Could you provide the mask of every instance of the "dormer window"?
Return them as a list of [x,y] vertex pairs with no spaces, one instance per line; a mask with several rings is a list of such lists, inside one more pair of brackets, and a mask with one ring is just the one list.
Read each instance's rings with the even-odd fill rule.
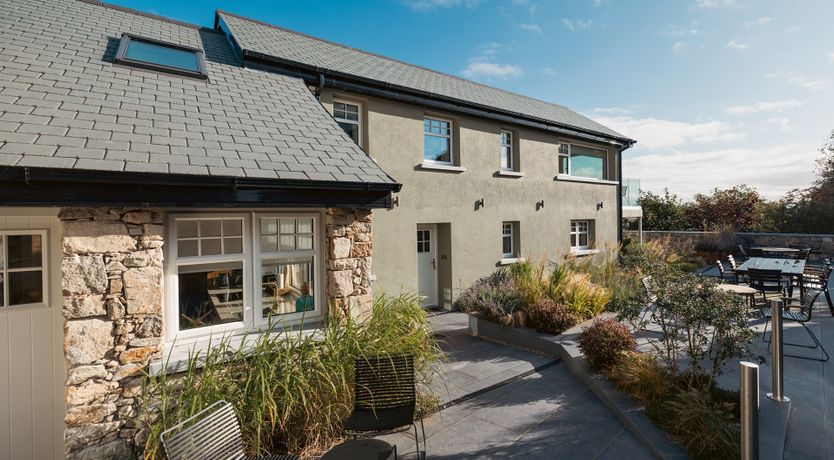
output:
[[203,79],[207,78],[205,63],[202,50],[135,36],[127,34],[123,34],[114,62],[118,64],[178,75]]

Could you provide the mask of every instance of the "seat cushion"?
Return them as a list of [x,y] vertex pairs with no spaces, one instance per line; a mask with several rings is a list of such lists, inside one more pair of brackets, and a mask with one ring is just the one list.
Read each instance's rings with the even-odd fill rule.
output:
[[415,409],[413,405],[408,405],[395,408],[373,410],[355,408],[353,412],[344,425],[345,432],[359,432],[388,431],[407,426],[414,422]]

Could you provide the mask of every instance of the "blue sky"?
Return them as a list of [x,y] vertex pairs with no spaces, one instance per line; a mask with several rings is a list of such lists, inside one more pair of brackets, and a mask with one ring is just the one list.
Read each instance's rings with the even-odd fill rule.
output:
[[331,1],[115,0],[118,4],[211,27],[215,7],[228,11],[570,107],[638,140],[638,145],[625,153],[624,175],[642,179],[644,189],[658,191],[666,187],[686,198],[697,192],[747,182],[772,199],[793,188],[806,186],[814,179],[814,162],[820,146],[834,126],[834,29],[829,23],[834,14],[834,2],[827,0],[655,0],[471,0]]

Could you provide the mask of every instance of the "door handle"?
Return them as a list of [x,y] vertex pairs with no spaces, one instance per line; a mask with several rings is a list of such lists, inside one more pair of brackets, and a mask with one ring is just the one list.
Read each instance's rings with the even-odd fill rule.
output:
[[436,269],[436,259],[434,258],[433,257],[432,262],[433,269]]

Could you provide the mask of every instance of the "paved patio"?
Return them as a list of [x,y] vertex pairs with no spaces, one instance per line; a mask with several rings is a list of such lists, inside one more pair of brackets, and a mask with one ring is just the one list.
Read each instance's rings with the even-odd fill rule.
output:
[[[462,400],[425,419],[428,457],[432,459],[467,459],[510,458],[541,459],[565,458],[600,459],[651,459],[651,455],[602,404],[563,364],[543,356],[473,337],[468,334],[466,314],[447,313],[431,317],[432,328],[440,335],[450,360],[441,367],[447,384],[439,387],[442,402]],[[402,458],[414,458],[414,440],[403,434],[395,434],[384,438],[397,445],[399,452],[408,454]]]

